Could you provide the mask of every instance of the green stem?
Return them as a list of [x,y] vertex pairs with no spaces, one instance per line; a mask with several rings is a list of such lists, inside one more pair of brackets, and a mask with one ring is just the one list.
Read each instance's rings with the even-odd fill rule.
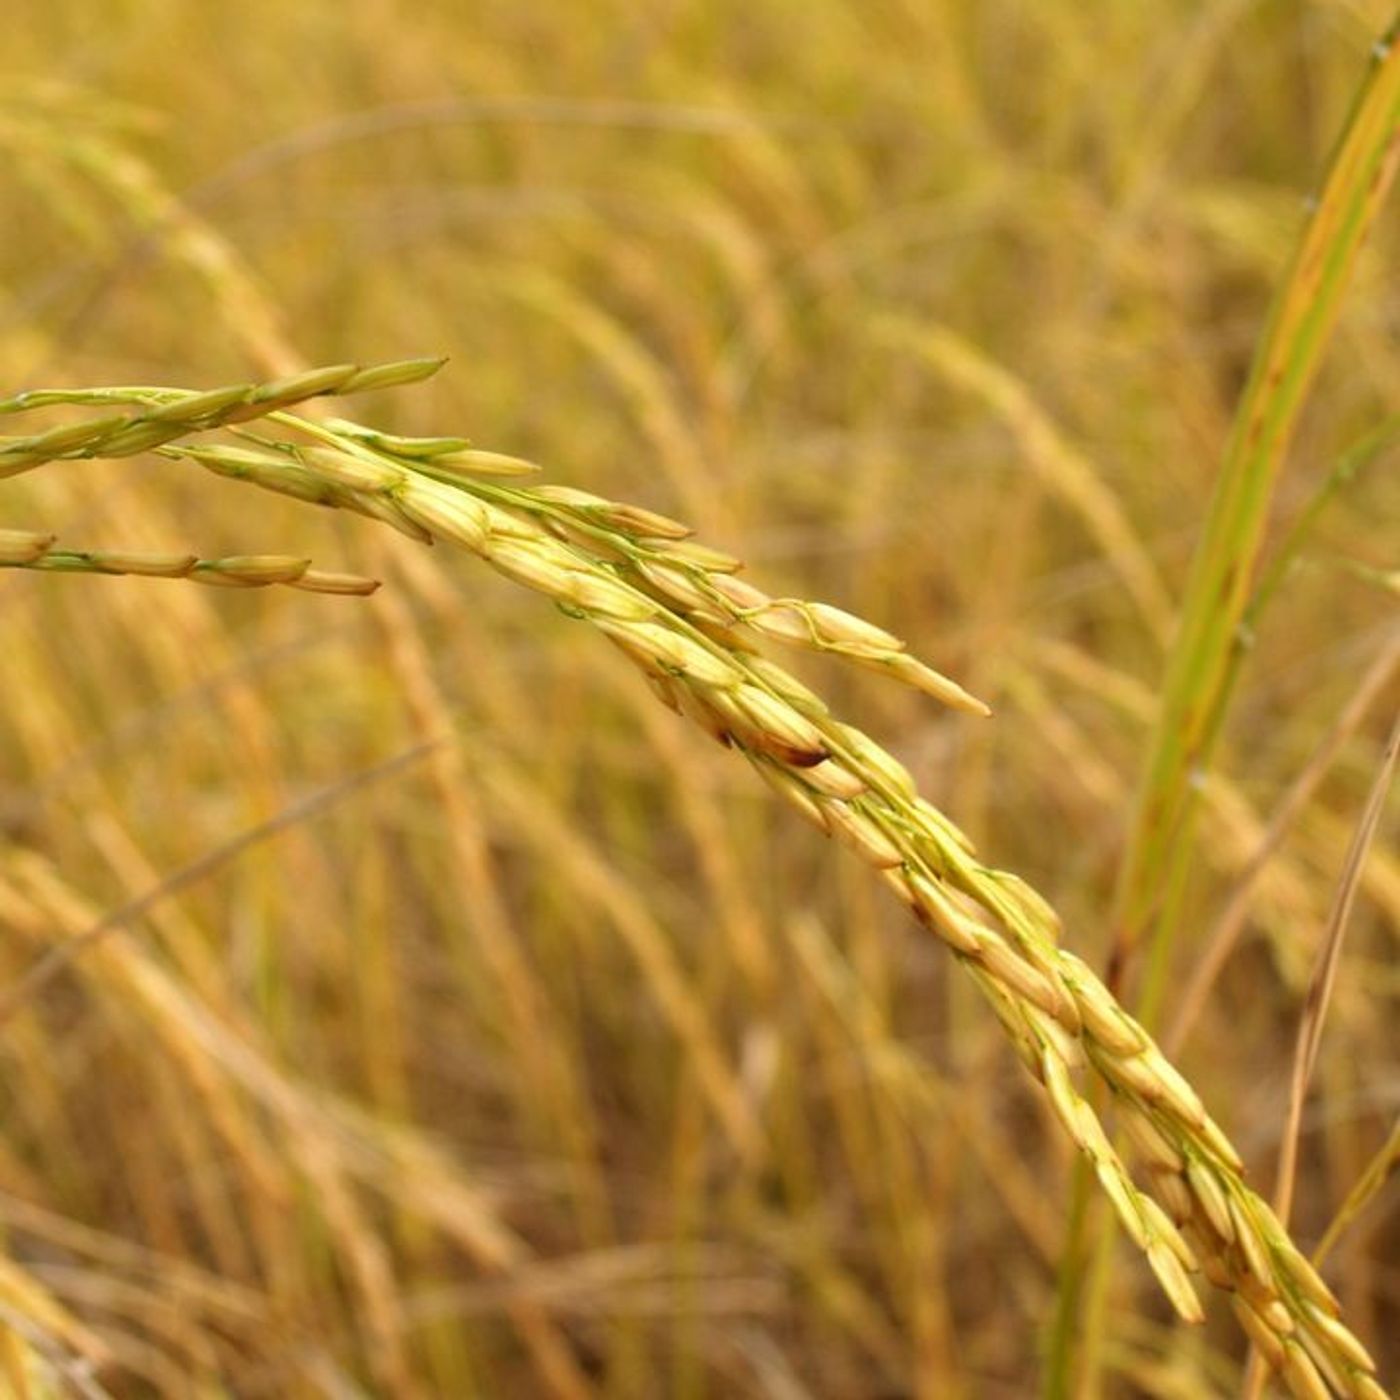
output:
[[[1390,419],[1340,462],[1284,541],[1269,572],[1255,579],[1275,486],[1298,416],[1334,325],[1360,249],[1395,171],[1400,115],[1400,25],[1399,14],[1378,44],[1331,158],[1323,188],[1272,305],[1209,504],[1167,666],[1163,692],[1123,856],[1115,899],[1113,973],[1121,976],[1144,941],[1149,945],[1140,1003],[1142,1021],[1150,1029],[1160,1013],[1189,882],[1200,794],[1258,616],[1277,590],[1322,509],[1351,474],[1393,440],[1398,426]],[[1114,1222],[1104,1222],[1088,1281],[1080,1276],[1089,1221],[1087,1172],[1077,1169],[1059,1296],[1046,1362],[1045,1395],[1068,1397],[1083,1300],[1106,1297]],[[1081,1359],[1091,1387],[1099,1358],[1090,1347]]]
[[1162,702],[1126,848],[1116,900],[1117,960],[1120,965],[1146,940],[1151,944],[1149,981],[1144,991],[1149,1026],[1169,964],[1199,816],[1199,788],[1220,736],[1236,667],[1234,661],[1277,481],[1295,423],[1335,323],[1363,241],[1394,173],[1400,115],[1399,19],[1376,52],[1334,157],[1320,200],[1308,222],[1271,312],[1216,482],[1182,608],[1178,634],[1169,657]]

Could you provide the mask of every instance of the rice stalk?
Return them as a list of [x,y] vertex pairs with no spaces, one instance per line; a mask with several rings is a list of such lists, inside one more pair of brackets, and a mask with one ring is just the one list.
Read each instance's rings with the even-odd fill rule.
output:
[[[955,824],[919,795],[905,768],[872,738],[835,717],[821,698],[758,649],[765,639],[836,657],[911,685],[966,713],[986,714],[983,703],[912,656],[898,638],[843,610],[802,599],[771,597],[739,578],[740,561],[692,540],[685,525],[653,512],[569,488],[521,484],[528,464],[471,449],[462,438],[402,438],[340,420],[316,422],[291,414],[268,394],[262,414],[234,409],[239,446],[209,436],[229,402],[174,390],[117,390],[146,411],[118,424],[89,425],[75,438],[31,437],[13,454],[30,468],[47,453],[125,451],[151,436],[151,410],[166,410],[156,451],[201,468],[374,517],[416,538],[463,547],[604,635],[638,668],[661,700],[746,759],[784,801],[871,867],[921,924],[950,951],[981,991],[1179,1315],[1196,1322],[1203,1314],[1190,1274],[1197,1270],[1230,1293],[1242,1326],[1300,1397],[1329,1393],[1373,1400],[1381,1394],[1368,1353],[1339,1319],[1339,1304],[1267,1205],[1244,1181],[1241,1159],[1187,1082],[1087,965],[1059,944],[1059,920],[1043,899],[1014,875],[983,864]],[[1135,1182],[1087,1096],[1094,1082],[1107,1090],[1120,1122],[1144,1166],[1145,1187]],[[21,397],[20,405],[99,401],[92,391],[48,391]],[[187,440],[165,430],[184,404]],[[298,377],[301,387],[322,382],[314,371]]]
[[202,558],[193,554],[102,550],[76,551],[56,548],[53,536],[35,532],[0,529],[0,568],[26,569],[39,572],[121,575],[190,580],[210,586],[234,588],[256,588],[279,584],[312,592],[365,597],[379,587],[378,581],[357,575],[312,569],[310,559],[271,554]]

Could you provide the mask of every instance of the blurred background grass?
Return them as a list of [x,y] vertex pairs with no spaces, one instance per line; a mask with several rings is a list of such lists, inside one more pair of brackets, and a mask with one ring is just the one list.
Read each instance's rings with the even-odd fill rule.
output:
[[[1065,1227],[1070,1153],[968,986],[868,880],[664,711],[594,638],[479,568],[348,521],[148,461],[58,464],[5,487],[4,521],[93,546],[300,553],[387,579],[370,602],[23,575],[0,578],[0,962],[8,984],[40,954],[249,830],[269,829],[93,946],[0,1033],[0,1317],[51,1363],[53,1394],[97,1383],[116,1396],[1020,1396],[1035,1393]],[[1055,899],[1077,952],[1101,965],[1118,859],[1175,603],[1267,301],[1389,6],[1364,0],[1024,3],[959,1],[438,4],[23,0],[0,53],[0,365],[5,383],[219,383],[308,363],[449,353],[438,380],[352,409],[383,428],[470,437],[544,463],[554,478],[686,517],[772,589],[831,599],[889,627],[996,706],[994,723],[950,717],[915,696],[810,668],[832,699],[886,741],[989,854]],[[1259,630],[1210,800],[1176,984],[1184,983],[1287,789],[1364,686],[1321,782],[1254,886],[1245,937],[1184,1042],[1180,1062],[1267,1184],[1279,1143],[1291,1047],[1312,955],[1396,697],[1394,600],[1346,566],[1394,569],[1400,481],[1384,458],[1341,491]],[[1303,1141],[1298,1237],[1316,1240],[1395,1122],[1400,859],[1382,843],[1366,867]],[[1280,493],[1281,533],[1347,446],[1398,404],[1400,302],[1393,214],[1372,240]],[[1125,1254],[1094,1349],[1106,1395],[1233,1394],[1240,1344],[1227,1318],[1186,1336]],[[1329,1268],[1353,1322],[1393,1376],[1400,1284],[1393,1190],[1343,1235]],[[437,745],[349,790],[337,785],[428,740]],[[330,788],[314,815],[278,815]]]

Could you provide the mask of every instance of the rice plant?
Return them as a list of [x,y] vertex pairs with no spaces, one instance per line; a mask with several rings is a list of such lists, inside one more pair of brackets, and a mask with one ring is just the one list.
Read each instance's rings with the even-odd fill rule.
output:
[[[470,293],[556,325],[590,370],[577,386],[502,355],[308,367],[283,310],[202,206],[220,187],[176,198],[130,143],[131,113],[67,91],[23,90],[0,107],[0,137],[59,225],[96,237],[115,208],[134,230],[115,267],[157,249],[264,377],[209,390],[146,384],[15,390],[0,413],[27,431],[0,438],[0,473],[28,516],[0,530],[0,560],[23,607],[63,610],[10,636],[12,739],[24,777],[5,798],[0,918],[13,936],[0,1022],[13,1063],[53,1066],[14,1079],[3,1171],[2,1373],[14,1394],[896,1394],[1051,1393],[1230,1394],[1240,1361],[1225,1333],[1175,1335],[1166,1318],[1205,1322],[1201,1281],[1224,1293],[1257,1362],[1297,1396],[1384,1396],[1370,1349],[1394,1303],[1361,1264],[1339,1291],[1288,1227],[1290,1185],[1267,1201],[1241,1133],[1221,1127],[1211,1059],[1188,1079],[1174,1062],[1238,935],[1191,936],[1203,859],[1261,898],[1281,988],[1312,989],[1277,1018],[1303,1031],[1280,1175],[1290,1181],[1322,1034],[1345,1008],[1384,1105],[1387,980],[1369,988],[1343,943],[1356,891],[1394,913],[1394,858],[1375,845],[1395,743],[1371,776],[1366,816],[1317,818],[1303,861],[1268,862],[1400,666],[1393,620],[1374,625],[1376,658],[1269,829],[1218,763],[1253,638],[1272,624],[1337,499],[1372,481],[1376,511],[1394,506],[1387,422],[1306,480],[1293,532],[1264,560],[1301,411],[1395,170],[1400,71],[1393,29],[1377,43],[1253,355],[1179,605],[1133,512],[1024,380],[943,323],[886,298],[853,329],[820,316],[823,300],[869,311],[864,259],[906,236],[896,215],[824,239],[802,185],[829,158],[835,200],[856,169],[775,118],[613,102],[429,103],[305,138],[311,151],[402,127],[522,122],[521,162],[553,124],[640,133],[664,154],[635,164],[686,211],[703,268],[743,304],[742,335],[717,340],[694,304],[587,209],[527,265],[506,239]],[[852,459],[766,487],[714,464],[784,375],[824,390],[823,339],[860,334],[863,351],[970,396],[1023,452],[1038,491],[1005,501],[971,490],[910,542],[877,547],[843,593],[867,594],[861,614],[766,583],[782,552],[751,573],[725,548],[751,528],[903,509],[880,434],[911,392],[896,373]],[[1009,868],[991,774],[1095,829],[1074,786],[1115,815],[1129,807],[1119,768],[1148,755],[1116,860],[1076,890],[1022,840],[1054,900]],[[1107,599],[1075,622],[1165,665],[1160,699],[1096,646],[1013,621],[1033,554],[1062,541],[1036,517],[1053,500],[1101,556]],[[1135,274],[1162,145],[1186,112],[1167,105],[1125,143],[1102,254]],[[786,289],[768,248],[666,143],[732,139],[738,188],[789,220],[801,275]],[[1395,1162],[1394,1140],[1336,1127],[1316,1136],[1348,1188],[1326,1242],[1363,1217]],[[989,1180],[995,1244],[960,1238],[940,1134]],[[214,584],[226,599],[156,583],[89,624],[59,572]],[[514,411],[523,457],[457,434],[464,379]],[[456,572],[453,554],[472,555],[582,624],[586,645]],[[1138,744],[1101,756],[1072,708],[1046,697],[1052,678],[1141,726]],[[530,458],[612,459],[629,443],[612,480],[676,499],[675,517],[572,469],[577,484],[540,483]],[[1218,59],[1239,7],[1220,6],[1179,35],[1182,81]],[[910,756],[847,719],[875,674],[910,696],[886,709]],[[829,845],[800,846],[733,775],[738,757]],[[926,624],[920,568],[944,547],[960,562],[938,610],[952,640]],[[895,1029],[904,996],[937,1006],[935,1054],[914,1054]],[[1341,881],[1316,970],[1289,922]],[[1156,1278],[1162,1303],[1146,1299],[1098,1222],[1101,1202]],[[274,705],[254,671],[284,647],[303,672]],[[323,398],[387,392],[374,426],[324,412]],[[267,586],[332,595],[305,634]],[[884,601],[929,642],[938,670],[873,621]],[[1006,1313],[960,1296],[948,1250],[980,1291],[1006,1271]],[[957,753],[931,802],[912,775],[955,732]],[[975,228],[1012,216],[987,191],[943,211]],[[598,633],[678,720],[615,684]],[[1090,296],[1062,314],[1068,337],[1111,321]],[[985,747],[1019,713],[1031,721],[1011,763]],[[91,667],[92,693],[66,697],[52,658]],[[1249,212],[1219,194],[1191,215],[1226,226]],[[1029,1073],[1033,1097],[996,1071],[1004,1042]],[[937,104],[974,111],[952,70],[934,86]],[[1252,1055],[1226,1016],[1210,1056]],[[589,299],[577,286],[602,271],[623,310]],[[543,396],[560,437],[539,442],[530,395]],[[1173,977],[1206,967],[1171,1023]],[[758,461],[793,450],[780,413]],[[348,546],[370,572],[312,567]],[[881,927],[900,908],[931,940]],[[370,301],[395,281],[379,266],[361,284]],[[688,860],[699,876],[693,900],[673,888]],[[84,293],[93,324],[115,279]],[[955,540],[979,528],[985,568]],[[945,983],[931,941],[966,977]],[[296,141],[248,160],[296,161]],[[1059,1163],[1062,1202],[1036,1162]],[[231,624],[262,640],[230,650]]]

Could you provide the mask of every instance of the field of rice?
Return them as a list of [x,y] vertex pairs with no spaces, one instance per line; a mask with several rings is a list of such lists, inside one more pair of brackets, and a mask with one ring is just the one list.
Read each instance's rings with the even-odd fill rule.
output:
[[15,1],[0,50],[0,1089],[0,1400],[1012,1400],[1385,1399],[1400,1378],[1400,853],[1392,779],[1400,740],[1400,21],[1390,0],[431,0]]

